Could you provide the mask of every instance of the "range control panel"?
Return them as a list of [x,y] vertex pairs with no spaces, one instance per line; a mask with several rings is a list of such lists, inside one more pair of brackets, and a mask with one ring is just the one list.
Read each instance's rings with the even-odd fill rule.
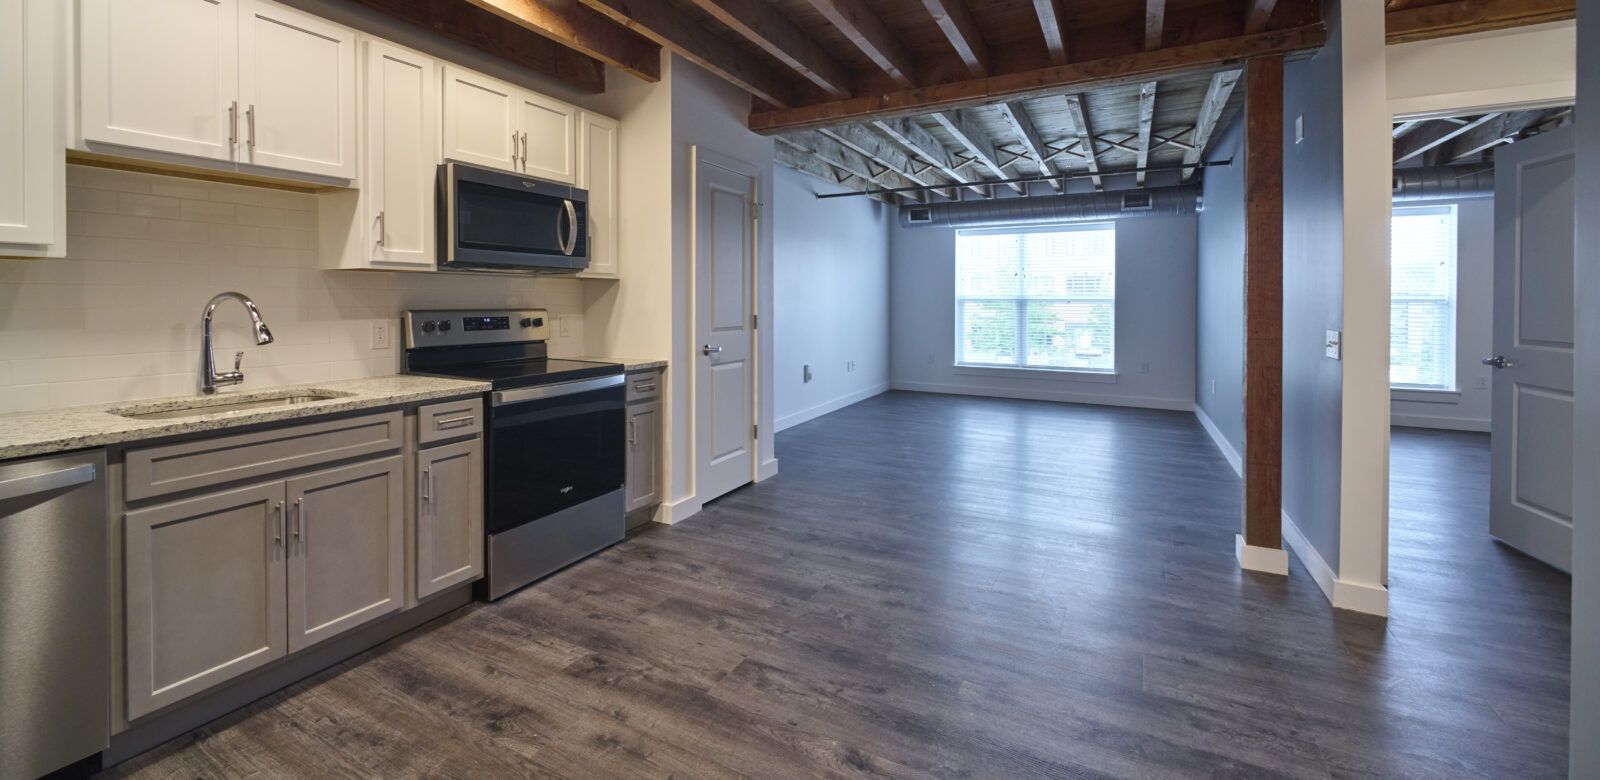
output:
[[547,310],[529,309],[525,310],[418,310],[406,312],[402,324],[405,330],[407,349],[443,346],[462,346],[547,340],[551,334]]

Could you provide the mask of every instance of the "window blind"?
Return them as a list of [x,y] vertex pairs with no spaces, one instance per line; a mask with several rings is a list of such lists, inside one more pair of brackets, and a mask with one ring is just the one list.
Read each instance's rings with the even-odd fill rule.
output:
[[1093,224],[1006,231],[982,230],[962,231],[957,234],[956,327],[958,365],[989,366],[1110,372],[1114,370],[1115,271],[1115,225]]
[[1457,237],[1455,205],[1438,207],[1394,208],[1391,235],[1391,387],[1455,390],[1455,349]]

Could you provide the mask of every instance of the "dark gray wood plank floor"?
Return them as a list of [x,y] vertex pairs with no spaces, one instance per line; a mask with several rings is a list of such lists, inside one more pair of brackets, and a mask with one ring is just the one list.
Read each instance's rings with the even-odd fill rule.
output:
[[1569,580],[1487,536],[1487,436],[1395,430],[1390,620],[1333,611],[1298,561],[1288,579],[1239,572],[1233,558],[1240,483],[1190,414],[891,392],[779,434],[780,477],[726,496],[680,526],[654,529],[498,603],[467,608],[109,771],[113,777],[1007,777],[1565,778]]

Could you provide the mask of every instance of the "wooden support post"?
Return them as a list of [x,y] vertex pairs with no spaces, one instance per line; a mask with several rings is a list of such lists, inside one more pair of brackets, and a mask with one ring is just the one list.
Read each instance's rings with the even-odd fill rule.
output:
[[1244,499],[1243,535],[1237,550],[1243,568],[1287,574],[1287,554],[1281,549],[1282,443],[1283,158],[1283,93],[1284,63],[1281,56],[1249,60],[1245,69],[1245,253],[1244,268],[1245,374],[1243,383],[1244,429],[1243,477]]

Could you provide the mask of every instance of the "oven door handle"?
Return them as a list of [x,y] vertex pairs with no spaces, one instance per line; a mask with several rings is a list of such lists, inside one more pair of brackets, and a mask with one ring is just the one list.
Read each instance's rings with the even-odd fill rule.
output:
[[492,395],[492,406],[498,407],[504,405],[563,396],[624,385],[626,380],[625,375],[617,375],[524,388],[496,391]]
[[568,234],[564,240],[561,237],[560,221],[558,218],[557,229],[557,237],[561,244],[561,248],[564,255],[571,256],[575,250],[578,234],[578,227],[576,211],[572,200],[567,199],[563,201],[566,220],[569,227]]

